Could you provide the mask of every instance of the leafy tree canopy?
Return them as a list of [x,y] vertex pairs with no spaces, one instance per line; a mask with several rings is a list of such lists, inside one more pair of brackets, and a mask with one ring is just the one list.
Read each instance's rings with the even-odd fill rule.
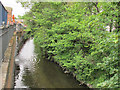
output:
[[101,87],[102,88],[113,88],[118,87],[120,83],[118,83],[118,67],[119,69],[118,62],[118,35],[119,31],[118,28],[119,24],[118,17],[119,3],[115,2],[73,2],[75,3],[69,2],[32,2],[32,4],[27,2],[21,2],[21,4],[25,7],[26,7],[31,4],[31,8],[29,12],[25,15],[22,17],[27,20],[26,21],[27,26],[28,26],[26,31],[30,31],[32,36],[33,34],[34,36],[34,42],[37,47],[38,48],[42,47],[45,51],[47,50],[49,56],[48,59],[52,56],[55,60],[57,62],[63,67],[64,67],[71,72],[76,76],[77,80],[85,82],[90,84],[95,88]]

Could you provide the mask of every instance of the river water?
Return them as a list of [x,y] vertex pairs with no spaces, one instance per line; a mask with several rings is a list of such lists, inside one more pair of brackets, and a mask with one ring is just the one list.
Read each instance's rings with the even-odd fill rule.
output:
[[18,70],[16,70],[15,82],[13,83],[15,83],[14,88],[82,88],[84,87],[79,85],[79,82],[76,81],[73,77],[68,74],[63,73],[63,72],[59,66],[54,63],[47,60],[45,60],[38,58],[35,52],[34,53],[35,48],[33,43],[33,39],[30,39],[26,41],[26,42],[19,53],[16,57],[15,62],[17,66],[17,69],[20,69]]

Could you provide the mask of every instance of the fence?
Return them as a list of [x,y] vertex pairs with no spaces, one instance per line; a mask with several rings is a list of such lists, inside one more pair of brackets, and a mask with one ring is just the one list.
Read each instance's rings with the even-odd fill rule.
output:
[[15,25],[11,25],[7,27],[0,27],[0,67],[1,65],[1,64],[4,58],[4,54],[12,37],[14,32],[16,29],[16,25],[14,24]]

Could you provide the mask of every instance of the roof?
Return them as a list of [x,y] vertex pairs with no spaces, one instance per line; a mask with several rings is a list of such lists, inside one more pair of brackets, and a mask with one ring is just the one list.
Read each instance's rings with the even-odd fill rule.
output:
[[7,12],[8,14],[8,12],[0,0],[0,3],[2,6]]

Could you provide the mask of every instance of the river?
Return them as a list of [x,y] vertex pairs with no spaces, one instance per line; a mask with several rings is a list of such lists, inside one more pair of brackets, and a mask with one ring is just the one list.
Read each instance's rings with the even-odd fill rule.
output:
[[84,88],[84,87],[79,85],[79,81],[78,83],[71,75],[67,74],[65,74],[59,66],[54,63],[47,60],[45,60],[38,58],[35,52],[34,53],[35,48],[34,46],[33,39],[30,39],[26,41],[18,55],[16,56],[15,61],[15,62],[17,66],[18,70],[16,70],[15,80],[14,84],[15,82],[14,88]]

